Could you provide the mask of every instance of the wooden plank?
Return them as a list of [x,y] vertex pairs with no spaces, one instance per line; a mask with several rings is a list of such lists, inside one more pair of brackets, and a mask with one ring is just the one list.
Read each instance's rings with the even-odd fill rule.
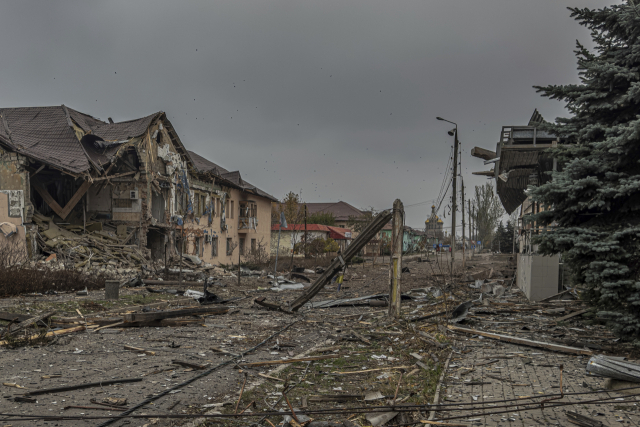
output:
[[556,319],[556,322],[560,322],[583,314],[589,311],[591,309],[583,309],[585,310],[580,310],[569,314],[558,319]]
[[91,185],[91,182],[85,180],[72,197],[65,206],[62,212],[61,219],[65,219],[81,199],[88,190]]
[[91,185],[90,181],[84,181],[83,183],[65,206],[63,209],[54,198],[50,194],[46,188],[36,177],[31,179],[31,183],[33,187],[40,195],[47,204],[60,218],[65,219],[83,196]]
[[275,381],[281,382],[285,382],[285,380],[271,376],[262,373],[258,373],[258,376]]
[[300,358],[293,359],[277,360],[257,362],[253,362],[240,364],[242,366],[252,367],[253,366],[261,366],[281,364],[286,364],[300,362],[312,361],[329,359],[333,359],[343,357],[339,355],[324,355],[322,356],[312,356]]
[[26,328],[42,320],[52,316],[57,313],[55,311],[50,311],[34,317],[32,317],[10,328],[8,332],[12,333]]
[[124,349],[127,350],[139,353],[143,353],[147,355],[154,356],[156,353],[152,351],[139,348],[131,346],[126,345],[125,344]]
[[167,311],[143,313],[135,313],[125,314],[123,317],[123,321],[128,323],[133,322],[146,322],[171,318],[202,314],[213,315],[219,315],[227,313],[229,309],[225,307],[213,306],[204,307]]
[[123,322],[116,322],[118,323],[113,323],[103,326],[99,327],[94,330],[94,332],[96,332],[100,330],[117,326],[123,325],[125,323]]
[[485,332],[483,331],[459,327],[452,325],[448,325],[447,328],[453,331],[482,336],[488,338],[532,347],[541,348],[553,351],[582,355],[593,355],[593,351],[549,343],[530,340],[522,338]]
[[30,180],[33,187],[40,195],[47,204],[58,216],[62,217],[63,208],[59,205],[55,199],[50,195],[48,191],[40,181],[34,177],[34,178]]
[[137,172],[138,171],[134,171],[132,172],[127,172],[113,175],[109,176],[105,176],[96,178],[93,179],[94,182],[99,181],[122,177],[136,174]]

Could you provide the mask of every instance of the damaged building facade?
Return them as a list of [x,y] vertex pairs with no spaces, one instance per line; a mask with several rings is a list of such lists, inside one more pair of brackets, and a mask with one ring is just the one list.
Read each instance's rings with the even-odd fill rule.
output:
[[183,254],[194,255],[211,264],[229,264],[270,243],[270,204],[275,198],[243,180],[239,172],[230,172],[186,149],[164,112],[159,112],[139,119],[115,123],[111,119],[105,122],[62,105],[50,107],[0,108],[0,249],[20,254],[19,258],[38,259],[41,254],[72,253],[81,260],[76,266],[122,261],[126,265],[149,261],[162,262]]
[[560,255],[544,256],[537,253],[537,245],[532,244],[532,237],[544,231],[546,227],[533,222],[524,221],[527,216],[541,212],[545,207],[531,200],[526,193],[529,186],[537,186],[551,179],[549,172],[557,169],[557,161],[546,151],[562,143],[559,138],[537,128],[545,121],[536,109],[526,126],[503,126],[495,151],[477,147],[471,149],[471,155],[484,160],[485,165],[493,165],[492,170],[472,173],[496,179],[496,192],[508,215],[517,210],[519,214],[517,269],[516,284],[527,296],[530,300],[536,301],[554,295],[560,291],[562,286],[562,277]]

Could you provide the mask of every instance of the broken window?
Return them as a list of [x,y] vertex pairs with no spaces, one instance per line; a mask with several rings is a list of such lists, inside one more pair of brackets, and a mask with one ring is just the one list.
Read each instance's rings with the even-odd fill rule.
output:
[[200,256],[201,252],[200,250],[201,242],[201,238],[197,237],[196,236],[195,243],[195,254],[196,256]]
[[230,201],[230,218],[233,219],[234,217],[234,201]]
[[256,252],[256,239],[251,239],[251,254],[255,254]]
[[245,255],[245,238],[239,238],[239,247],[240,255]]
[[211,242],[211,256],[213,257],[217,257],[218,255],[218,238],[217,236],[213,236]]
[[232,255],[233,250],[232,239],[233,238],[227,238],[227,244],[226,251],[227,255]]

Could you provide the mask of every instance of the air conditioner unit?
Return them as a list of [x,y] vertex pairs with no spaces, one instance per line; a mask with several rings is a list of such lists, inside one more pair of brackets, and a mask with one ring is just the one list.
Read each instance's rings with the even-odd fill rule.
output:
[[130,193],[130,199],[136,199],[140,198],[138,196],[138,190],[131,190]]

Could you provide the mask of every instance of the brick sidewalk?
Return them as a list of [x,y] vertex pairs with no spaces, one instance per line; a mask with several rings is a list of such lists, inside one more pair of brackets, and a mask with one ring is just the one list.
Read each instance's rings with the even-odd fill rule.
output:
[[[560,365],[564,365],[563,384],[565,393],[585,392],[604,387],[605,379],[586,375],[585,367],[589,357],[559,353],[484,339],[470,338],[458,334],[459,344],[465,344],[470,352],[460,355],[454,353],[445,378],[445,386],[441,403],[476,403],[477,408],[482,401],[491,401],[538,395],[555,394],[560,392]],[[607,426],[640,425],[640,417],[637,403],[640,399],[614,392],[575,396],[567,396],[557,402],[576,402],[611,397],[624,399],[614,404],[590,404],[520,411],[515,408],[502,408],[495,411],[509,410],[508,413],[492,415],[471,415],[482,410],[439,412],[435,419],[440,419],[464,415],[465,417],[447,422],[479,426],[564,426],[573,425],[568,421],[565,411],[570,410],[595,419]],[[501,406],[505,403],[497,403],[490,406]]]

